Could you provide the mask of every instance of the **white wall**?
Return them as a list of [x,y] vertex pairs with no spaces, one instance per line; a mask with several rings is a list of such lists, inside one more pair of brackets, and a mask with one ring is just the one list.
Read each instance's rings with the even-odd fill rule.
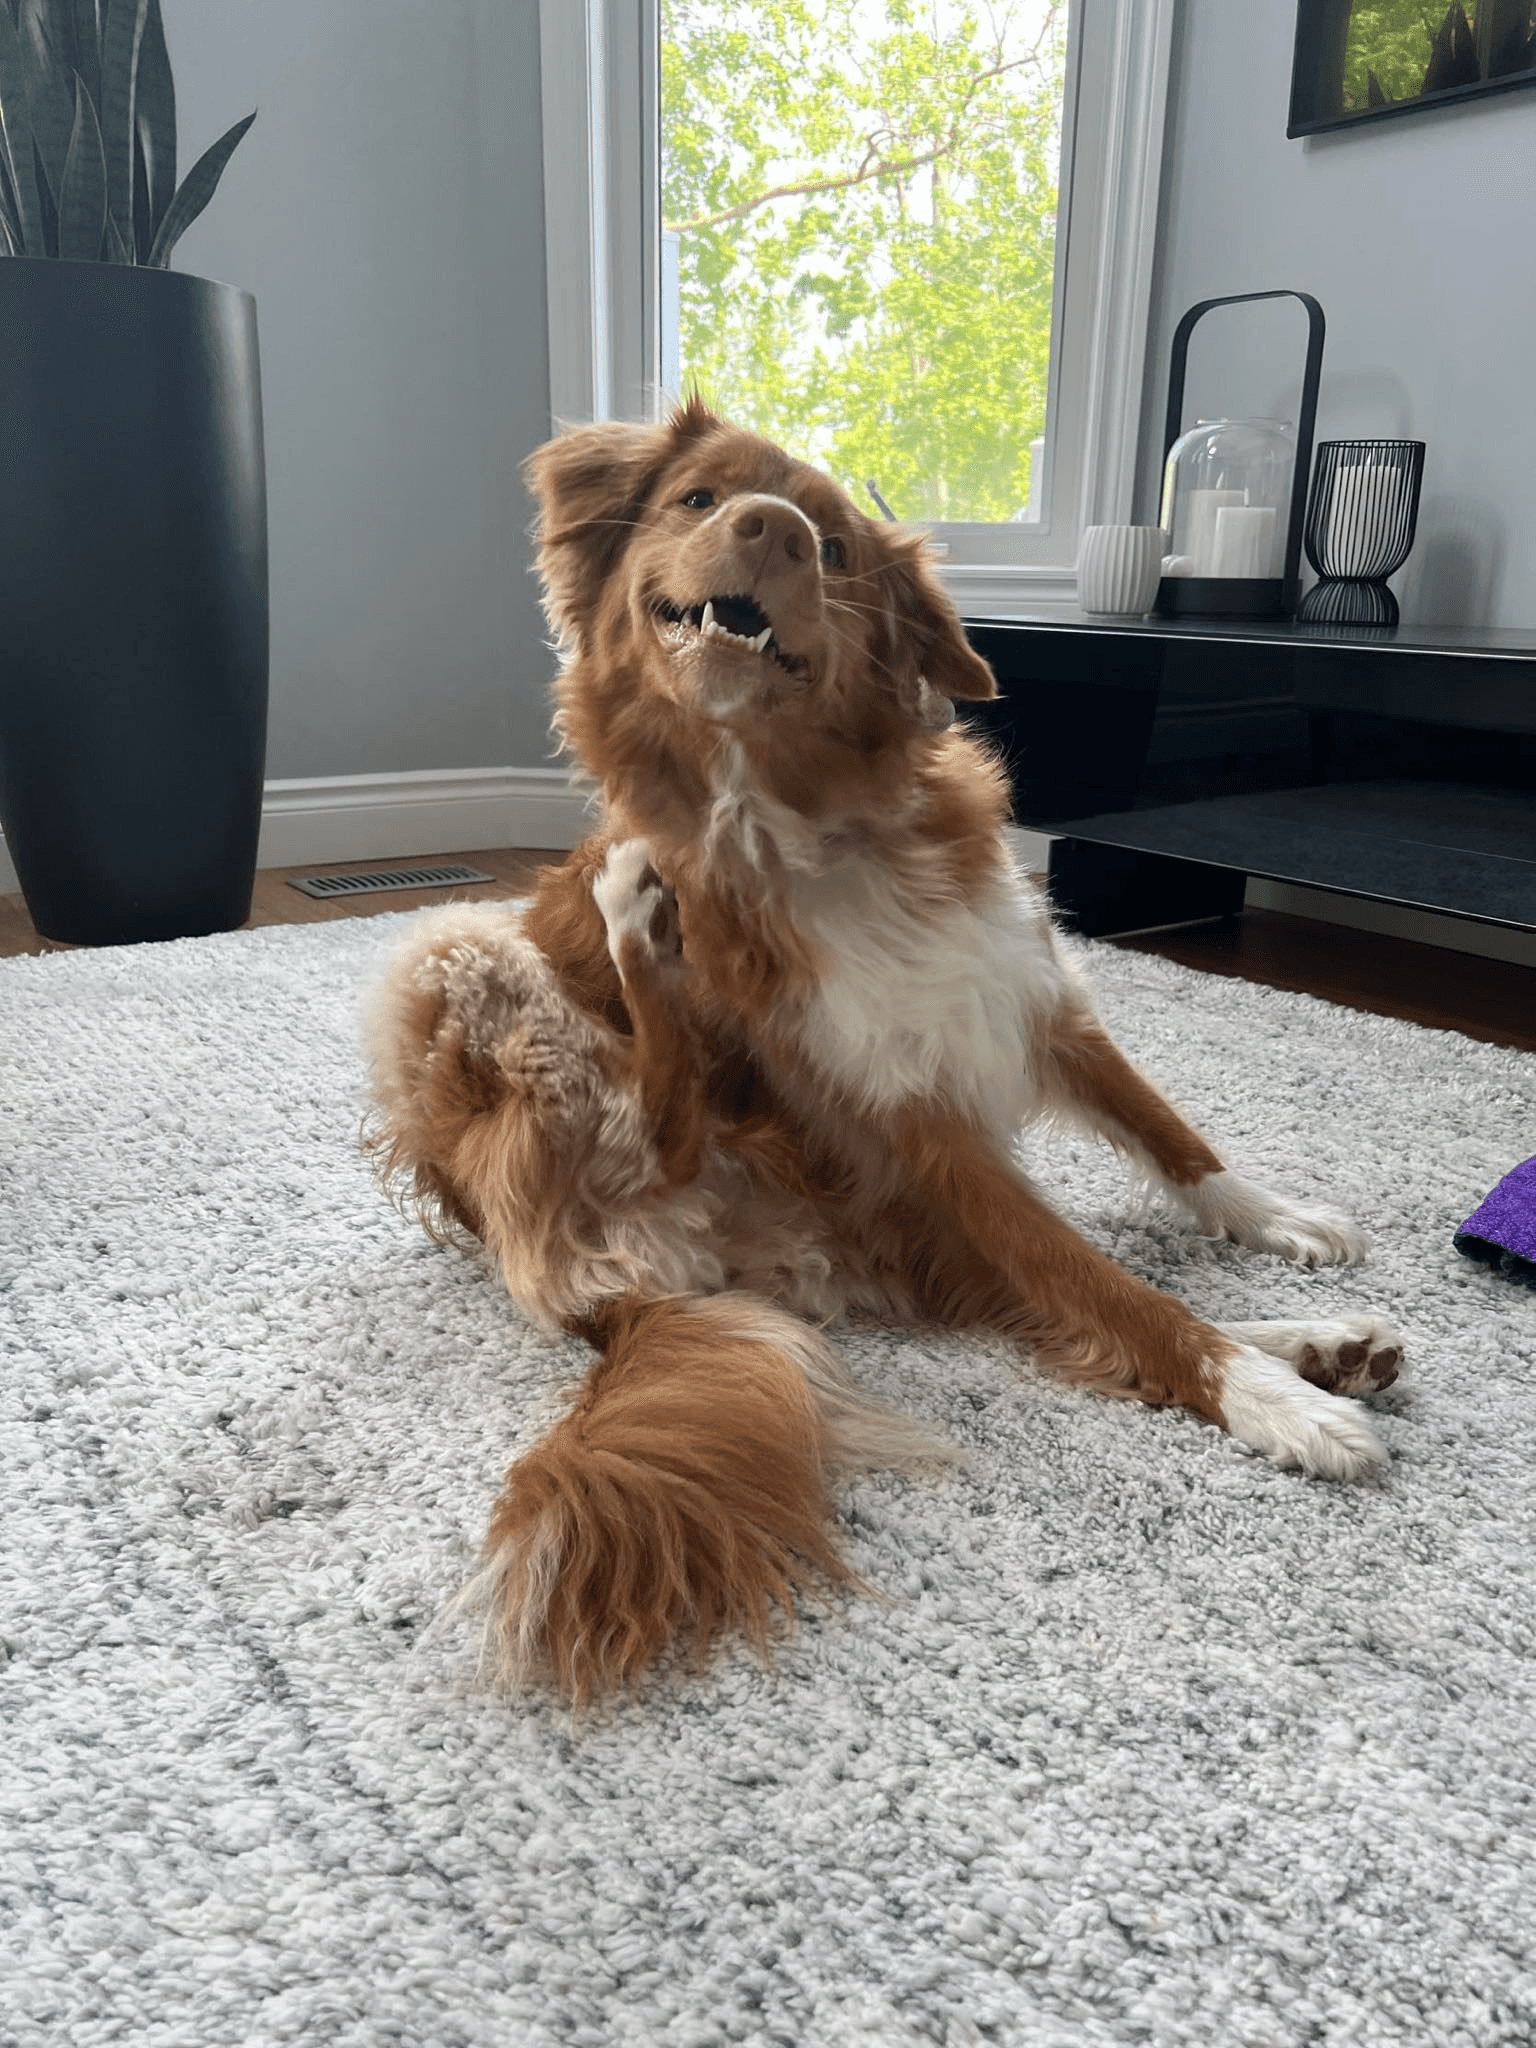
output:
[[[1418,541],[1395,584],[1407,622],[1536,625],[1536,416],[1531,397],[1536,268],[1531,256],[1531,190],[1536,178],[1536,89],[1293,142],[1285,137],[1295,10],[1290,0],[1183,0],[1176,38],[1142,461],[1143,517],[1155,517],[1169,346],[1179,314],[1204,297],[1280,286],[1313,292],[1328,316],[1318,438],[1381,435],[1425,439],[1427,452]],[[1190,354],[1186,417],[1293,410],[1305,337],[1302,311],[1279,306],[1212,312],[1197,330]]]
[[259,117],[232,157],[214,200],[177,246],[173,266],[246,286],[258,298],[269,488],[272,640],[269,777],[304,778],[546,762],[548,655],[524,538],[531,513],[517,474],[520,461],[549,431],[536,0],[162,0],[178,99],[180,170],[251,107]]

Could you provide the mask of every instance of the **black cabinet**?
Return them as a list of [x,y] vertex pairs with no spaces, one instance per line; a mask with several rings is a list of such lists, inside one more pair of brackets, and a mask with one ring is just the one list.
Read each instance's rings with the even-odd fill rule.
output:
[[966,708],[967,721],[992,735],[1008,763],[1018,824],[1058,835],[1051,862],[1052,893],[1067,919],[1091,934],[1217,914],[1240,905],[1247,875],[1295,882],[1529,930],[1536,929],[1536,631],[1360,630],[1272,623],[1107,620],[1066,614],[967,620],[967,634],[995,670],[1003,696],[993,705]]

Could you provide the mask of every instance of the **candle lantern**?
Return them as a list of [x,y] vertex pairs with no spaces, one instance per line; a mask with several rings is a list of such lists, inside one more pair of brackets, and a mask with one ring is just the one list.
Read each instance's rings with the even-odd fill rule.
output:
[[[1162,616],[1287,617],[1295,612],[1300,595],[1299,569],[1304,515],[1325,325],[1321,305],[1306,293],[1272,291],[1206,300],[1189,309],[1174,332],[1166,422],[1164,487],[1160,522],[1170,537],[1156,608]],[[1297,298],[1308,312],[1309,334],[1298,422],[1256,419],[1206,420],[1181,433],[1186,360],[1190,335],[1199,318],[1216,306],[1285,297]]]
[[1406,560],[1414,539],[1426,443],[1417,441],[1372,439],[1320,443],[1306,516],[1306,553],[1320,579],[1301,602],[1300,617],[1306,621],[1361,625],[1397,625],[1398,604],[1386,581]]

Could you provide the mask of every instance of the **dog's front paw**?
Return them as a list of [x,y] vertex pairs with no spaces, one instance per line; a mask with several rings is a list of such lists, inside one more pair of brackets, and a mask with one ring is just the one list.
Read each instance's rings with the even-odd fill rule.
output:
[[[1242,1345],[1221,1367],[1221,1419],[1229,1434],[1282,1466],[1297,1466],[1315,1476],[1343,1479],[1363,1478],[1386,1464],[1387,1451],[1360,1409],[1299,1377],[1286,1359],[1247,1343]],[[1226,1333],[1238,1338],[1242,1325]]]
[[610,954],[621,975],[643,969],[673,969],[682,963],[682,939],[675,891],[661,877],[652,860],[649,844],[639,838],[611,844],[602,870],[593,884],[593,895],[605,924]]
[[1180,1191],[1194,1213],[1198,1226],[1207,1236],[1226,1237],[1252,1249],[1269,1252],[1302,1266],[1361,1263],[1368,1255],[1369,1245],[1365,1232],[1347,1218],[1333,1211],[1308,1208],[1273,1194],[1229,1170],[1209,1175],[1192,1188]]

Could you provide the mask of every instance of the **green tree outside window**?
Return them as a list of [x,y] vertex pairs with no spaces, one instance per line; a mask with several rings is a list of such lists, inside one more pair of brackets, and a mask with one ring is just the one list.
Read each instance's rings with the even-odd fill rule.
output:
[[903,519],[1004,521],[1021,515],[1030,494],[1030,442],[1044,432],[1050,353],[1067,0],[1021,0],[989,6],[938,0],[662,0],[663,233],[676,241],[679,380],[728,414],[833,471],[866,505],[869,480]]

